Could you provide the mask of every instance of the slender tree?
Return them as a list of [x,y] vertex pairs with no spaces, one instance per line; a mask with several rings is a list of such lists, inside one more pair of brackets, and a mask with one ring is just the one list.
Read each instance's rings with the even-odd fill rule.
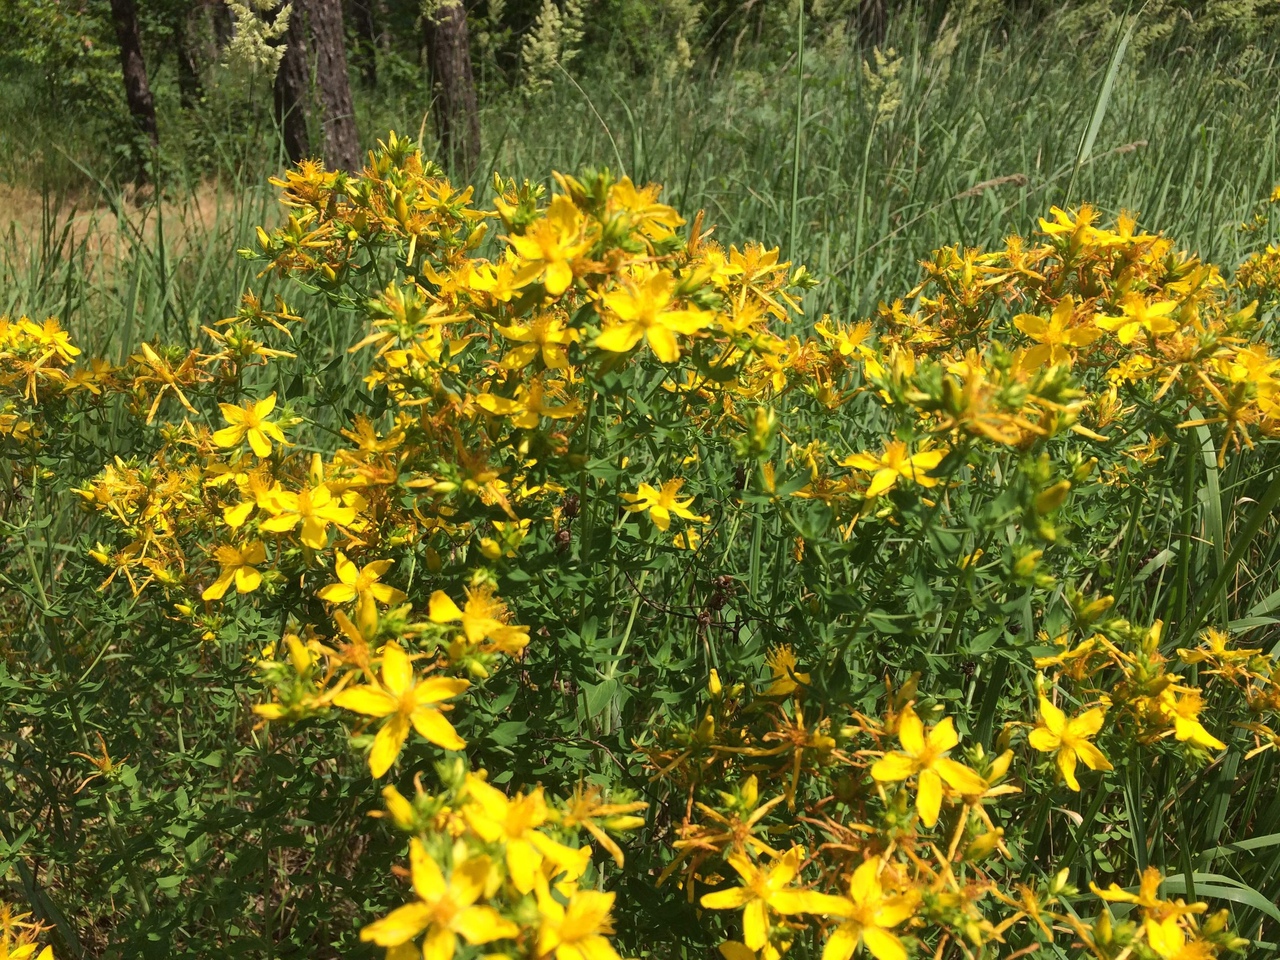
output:
[[358,170],[360,158],[345,48],[345,35],[341,0],[307,0],[310,25],[310,36],[315,54],[316,91],[321,110],[323,133],[323,154],[329,168],[353,171]]
[[195,38],[198,34],[199,21],[206,5],[202,2],[178,4],[172,15],[172,31],[177,61],[177,75],[182,106],[186,109],[193,107],[203,96],[203,87],[200,76],[199,58],[196,51]]
[[303,2],[295,2],[287,30],[281,40],[285,49],[274,81],[274,107],[276,119],[280,127],[286,153],[291,161],[295,163],[310,156],[310,145],[307,122],[307,95],[309,83],[306,36],[306,10]]
[[357,41],[353,53],[352,61],[359,67],[362,81],[366,87],[375,87],[377,80],[377,55],[379,44],[379,28],[375,0],[350,0],[350,11]]
[[469,175],[478,163],[481,149],[477,102],[471,58],[466,13],[461,0],[426,0],[423,21],[432,87],[432,108],[443,158],[456,174]]
[[136,10],[133,0],[110,0],[111,12],[118,43],[127,105],[138,130],[145,135],[153,149],[159,144],[154,100],[150,88],[145,62],[142,55]]
[[886,0],[859,0],[854,17],[859,38],[865,47],[877,47],[883,45],[887,34],[888,16]]

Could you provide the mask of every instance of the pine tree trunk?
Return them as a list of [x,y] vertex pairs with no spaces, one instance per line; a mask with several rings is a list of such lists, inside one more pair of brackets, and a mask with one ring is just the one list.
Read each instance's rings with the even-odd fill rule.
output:
[[479,160],[481,147],[477,103],[469,45],[469,37],[465,10],[460,0],[438,0],[435,9],[423,18],[433,97],[432,104],[442,156],[455,175],[466,176],[473,172]]
[[287,31],[282,39],[285,49],[274,83],[274,109],[276,120],[280,127],[286,153],[291,162],[297,163],[311,155],[307,124],[307,94],[309,83],[306,37],[307,10],[302,2],[295,2]]
[[359,66],[362,82],[367,87],[376,87],[377,77],[378,28],[374,0],[351,0],[351,14],[357,38],[357,43],[353,58],[354,63]]
[[135,6],[133,0],[111,0],[112,18],[118,42],[127,104],[134,121],[140,132],[147,137],[153,150],[158,144],[158,137],[155,107],[142,54]]
[[328,168],[354,172],[360,167],[360,154],[347,66],[342,6],[341,0],[307,0],[311,37],[315,54],[316,86],[320,103],[323,127],[323,154]]
[[212,21],[215,45],[219,54],[226,48],[231,39],[233,31],[233,24],[229,8],[222,0],[214,0],[211,6]]
[[203,89],[199,71],[199,63],[193,41],[194,27],[202,11],[203,3],[194,3],[186,10],[179,9],[175,13],[173,23],[173,33],[177,59],[177,73],[181,104],[184,109],[191,109],[203,96]]
[[856,9],[855,18],[858,35],[864,47],[869,48],[882,46],[886,39],[888,20],[885,0],[860,0]]

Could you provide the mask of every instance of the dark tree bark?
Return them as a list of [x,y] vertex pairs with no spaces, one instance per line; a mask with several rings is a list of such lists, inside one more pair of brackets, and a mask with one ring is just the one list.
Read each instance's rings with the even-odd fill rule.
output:
[[303,3],[295,1],[287,30],[281,41],[286,48],[274,82],[274,109],[277,122],[280,127],[286,153],[290,161],[296,163],[308,157],[311,151],[307,127],[307,94],[309,83],[306,37],[306,11]]
[[232,38],[233,26],[230,10],[222,0],[214,0],[211,7],[214,38],[219,55],[226,47]]
[[194,45],[198,17],[202,13],[203,4],[192,4],[188,9],[176,11],[173,22],[173,33],[177,59],[177,73],[181,104],[184,109],[191,109],[203,96],[203,89],[200,77],[199,61]]
[[886,38],[888,22],[886,4],[886,0],[859,0],[854,17],[858,36],[863,46],[867,48],[882,46]]
[[327,167],[353,172],[360,168],[360,156],[347,65],[341,0],[307,0],[311,37],[315,54],[315,78],[323,125],[323,154]]
[[378,28],[374,0],[351,0],[350,6],[352,19],[357,39],[357,43],[354,51],[353,62],[359,67],[362,81],[367,88],[376,86],[377,76]]
[[142,54],[135,6],[133,0],[111,0],[112,17],[119,47],[127,105],[137,127],[148,139],[152,148],[158,146],[158,138],[155,107]]
[[432,85],[432,107],[443,158],[454,173],[465,176],[473,172],[479,160],[481,146],[476,93],[469,47],[469,36],[465,9],[460,0],[438,0],[435,10],[423,18],[429,68]]

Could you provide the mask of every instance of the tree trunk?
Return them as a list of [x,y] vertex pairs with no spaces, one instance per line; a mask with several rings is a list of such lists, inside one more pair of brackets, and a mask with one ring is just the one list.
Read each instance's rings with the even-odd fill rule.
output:
[[281,41],[286,47],[274,82],[274,112],[280,128],[286,153],[290,161],[296,163],[308,157],[311,152],[307,127],[307,109],[306,104],[309,79],[306,42],[306,10],[302,2],[295,2],[287,31]]
[[432,104],[442,156],[453,173],[464,177],[473,172],[479,160],[481,146],[476,94],[469,48],[469,37],[465,10],[460,0],[438,0],[435,9],[423,18],[432,90]]
[[134,121],[140,132],[146,136],[153,150],[158,144],[158,138],[155,107],[141,50],[136,11],[133,0],[111,0],[111,12],[119,48],[127,104]]
[[376,87],[377,77],[378,28],[375,12],[374,0],[351,0],[351,13],[357,39],[353,60],[359,67],[363,84],[367,87]]
[[315,53],[316,82],[323,123],[324,158],[329,168],[354,172],[360,168],[360,156],[347,65],[341,0],[307,0],[311,36]]
[[223,0],[214,0],[211,7],[214,41],[219,55],[227,46],[232,38],[233,24],[229,8]]
[[859,38],[864,48],[881,47],[886,40],[888,22],[886,6],[886,0],[859,0],[855,15],[856,25]]
[[176,11],[173,23],[173,33],[177,59],[177,73],[181,104],[184,109],[190,109],[204,96],[199,69],[199,62],[193,42],[194,27],[198,18],[202,12],[203,4],[191,4],[189,9]]

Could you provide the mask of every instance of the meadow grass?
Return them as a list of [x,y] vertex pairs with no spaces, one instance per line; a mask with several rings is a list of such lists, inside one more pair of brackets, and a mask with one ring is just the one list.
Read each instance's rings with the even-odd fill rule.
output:
[[[868,76],[862,53],[845,43],[807,50],[803,75],[797,74],[795,52],[777,62],[718,63],[674,80],[650,83],[639,97],[634,84],[599,68],[597,80],[563,81],[530,102],[512,93],[484,106],[485,152],[476,183],[487,197],[489,172],[543,180],[550,171],[610,166],[641,182],[659,182],[678,209],[702,210],[725,239],[780,238],[784,257],[806,265],[824,281],[805,303],[809,313],[856,317],[909,290],[920,276],[916,262],[940,245],[998,245],[1009,232],[1028,232],[1052,204],[1090,202],[1106,214],[1134,211],[1143,227],[1169,233],[1207,260],[1233,265],[1252,241],[1238,229],[1279,176],[1280,74],[1277,52],[1244,56],[1232,46],[1128,50],[1106,100],[1090,156],[1076,169],[1080,143],[1095,114],[1115,46],[1070,47],[1052,19],[1000,38],[958,30],[948,43],[905,23],[887,42],[897,53],[880,80]],[[239,175],[214,186],[177,177],[132,205],[108,183],[110,158],[78,158],[79,182],[66,175],[41,196],[37,172],[15,164],[20,190],[6,195],[0,285],[5,310],[53,313],[101,343],[127,328],[136,333],[194,330],[192,318],[216,316],[237,302],[248,273],[234,255],[273,206],[263,180],[278,167],[278,149],[237,157]],[[425,128],[425,90],[408,85],[393,94],[368,95],[358,106],[366,142],[392,129],[414,137]],[[5,101],[6,113],[31,105],[20,99]],[[3,154],[19,151],[11,132]]]

